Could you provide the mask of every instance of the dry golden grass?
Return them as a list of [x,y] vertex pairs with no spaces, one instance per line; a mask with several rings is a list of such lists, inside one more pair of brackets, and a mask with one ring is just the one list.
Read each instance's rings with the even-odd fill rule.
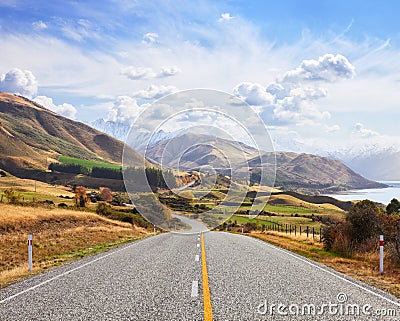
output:
[[327,203],[321,204],[315,204],[304,201],[289,195],[273,195],[269,197],[269,202],[273,203],[275,202],[279,202],[279,204],[294,206],[300,206],[305,208],[314,209],[318,210],[319,209],[331,210],[340,212],[344,212],[343,210],[336,206],[332,204]]
[[62,263],[68,260],[98,251],[107,248],[112,245],[143,237],[149,235],[144,229],[135,227],[130,224],[108,219],[92,213],[69,210],[25,207],[0,204],[0,288],[7,285],[17,277],[28,274],[27,263],[27,234],[33,234],[33,254],[34,272]]
[[41,194],[45,194],[51,196],[57,196],[61,195],[66,196],[74,196],[74,193],[71,192],[69,188],[63,186],[57,185],[51,185],[43,182],[27,179],[23,179],[11,176],[5,177],[0,177],[0,190],[8,189],[12,187],[14,191],[19,192],[35,192],[35,184],[36,186],[36,193]]
[[332,253],[324,251],[321,243],[311,238],[307,239],[305,236],[299,237],[271,231],[264,232],[266,233],[256,232],[252,232],[250,235],[301,255],[332,268],[337,271],[391,293],[400,298],[400,268],[389,259],[385,260],[385,271],[384,275],[379,275],[379,252],[373,253],[357,253],[351,258],[341,257]]

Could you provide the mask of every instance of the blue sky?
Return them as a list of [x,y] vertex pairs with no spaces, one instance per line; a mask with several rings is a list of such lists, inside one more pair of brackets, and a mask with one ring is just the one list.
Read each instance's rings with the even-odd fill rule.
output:
[[[396,133],[399,116],[400,68],[400,24],[398,20],[400,1],[177,1],[42,1],[0,0],[0,58],[1,90],[23,94],[64,115],[83,121],[91,121],[101,117],[107,120],[131,121],[137,113],[155,99],[174,91],[193,88],[211,88],[236,94],[254,106],[269,127],[280,149],[302,149],[313,152],[329,148],[351,148],[377,144],[386,149],[400,141]],[[279,95],[268,90],[276,85],[283,88]]]

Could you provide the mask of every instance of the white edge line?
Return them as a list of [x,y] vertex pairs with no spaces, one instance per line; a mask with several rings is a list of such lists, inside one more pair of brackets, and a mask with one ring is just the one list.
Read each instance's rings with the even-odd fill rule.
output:
[[199,255],[196,255],[195,257],[195,261],[198,262],[199,260]]
[[[399,307],[400,307],[400,303],[392,300],[378,293],[376,293],[369,289],[363,286],[353,282],[350,280],[337,274],[338,272],[335,273],[330,271],[326,268],[320,266],[311,261],[304,258],[302,258],[294,254],[287,250],[278,247],[261,240],[251,237],[251,239],[252,239],[271,248],[275,249],[279,251],[295,258],[314,267],[327,273],[333,276],[357,287],[365,291],[389,302]],[[238,236],[242,236],[244,235],[240,235]],[[232,234],[235,235],[237,234]],[[243,236],[246,237],[248,236]]]
[[118,250],[113,251],[91,261],[77,267],[71,270],[65,272],[49,279],[43,282],[24,290],[4,299],[0,301],[0,304],[6,302],[23,294],[33,290],[37,288],[55,280],[71,273],[82,268],[101,260],[105,258],[125,250],[133,246],[146,240],[153,239],[151,238],[147,238],[135,241],[134,241],[129,245],[122,248]]

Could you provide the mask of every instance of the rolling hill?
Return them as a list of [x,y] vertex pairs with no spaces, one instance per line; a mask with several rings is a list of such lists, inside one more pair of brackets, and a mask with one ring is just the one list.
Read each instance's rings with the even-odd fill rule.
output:
[[[367,179],[356,173],[338,160],[307,154],[301,154],[286,152],[263,153],[260,158],[256,149],[239,142],[234,142],[229,140],[208,135],[192,134],[184,134],[178,137],[161,141],[147,149],[145,156],[155,161],[174,168],[179,167],[184,170],[199,169],[207,170],[210,165],[218,172],[226,174],[230,168],[238,172],[246,172],[250,169],[256,173],[261,164],[274,164],[276,159],[276,186],[286,190],[294,190],[307,191],[311,190],[328,191],[385,187],[385,185]],[[267,167],[267,174],[272,174],[271,167]]]
[[[6,93],[0,93],[0,167],[11,173],[27,170],[43,170],[47,169],[48,164],[58,159],[60,155],[84,159],[115,163],[121,163],[124,144],[120,141],[111,137],[84,124],[61,116],[26,98]],[[143,166],[143,157],[131,148],[127,148],[132,164],[138,166]]]

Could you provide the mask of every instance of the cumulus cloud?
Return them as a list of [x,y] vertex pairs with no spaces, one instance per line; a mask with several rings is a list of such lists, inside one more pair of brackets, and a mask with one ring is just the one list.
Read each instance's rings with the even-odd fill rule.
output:
[[379,136],[379,133],[375,131],[365,128],[365,126],[361,123],[356,123],[353,129],[353,134],[354,134],[363,138],[368,138],[372,137]]
[[15,68],[0,76],[0,91],[4,91],[7,92],[21,95],[26,97],[31,98],[36,95],[38,87],[38,83],[35,77],[31,71],[27,70],[23,70]]
[[123,123],[132,124],[139,114],[141,110],[140,106],[137,103],[136,99],[128,96],[119,96],[114,103],[105,120],[110,121]]
[[147,34],[143,35],[142,42],[146,44],[152,44],[156,43],[157,40],[159,36],[157,33],[145,33]]
[[141,79],[152,78],[156,75],[155,74],[151,68],[150,68],[130,66],[125,68],[121,69],[121,74],[125,76],[130,79],[135,80]]
[[342,129],[341,128],[340,126],[336,124],[336,125],[329,126],[327,125],[324,126],[326,132],[331,133],[338,132]]
[[122,68],[120,73],[128,78],[132,80],[146,79],[150,79],[170,77],[175,75],[180,72],[180,69],[176,66],[163,66],[159,72],[155,72],[152,68],[142,67],[129,66],[125,68]]
[[57,105],[54,103],[52,98],[45,96],[37,96],[32,100],[39,104],[54,112],[66,117],[73,119],[75,119],[75,117],[77,110],[73,105],[66,103],[62,103],[64,104]]
[[274,100],[274,96],[270,93],[266,91],[265,87],[256,83],[244,82],[237,85],[233,90],[234,95],[240,98],[250,105],[255,106],[271,105]]
[[173,76],[180,72],[181,70],[176,66],[165,66],[163,67],[162,67],[158,75],[158,77],[163,78],[161,77],[166,77]]
[[282,82],[318,81],[334,82],[340,79],[345,79],[352,78],[355,74],[355,68],[347,59],[347,58],[341,55],[326,54],[326,55],[319,57],[318,60],[303,60],[299,67],[293,70],[286,72],[283,77]]
[[234,17],[229,14],[231,13],[222,13],[220,17],[217,21],[219,22],[223,22],[228,21],[233,19]]
[[40,31],[48,28],[47,24],[40,20],[38,21],[36,21],[32,23],[33,28],[36,30]]
[[[265,112],[267,109],[272,110],[273,119],[285,123],[310,124],[316,121],[326,120],[330,118],[330,113],[326,111],[320,111],[315,104],[316,101],[327,96],[327,90],[318,86],[321,82],[334,82],[353,77],[354,73],[354,68],[344,56],[338,55],[327,54],[315,60],[304,60],[299,67],[293,70],[286,72],[283,77],[265,87],[259,84],[245,83],[241,83],[234,88],[233,93],[247,102],[250,106],[258,106],[257,110],[263,115],[269,115]],[[335,126],[332,130],[338,130]]]
[[133,93],[133,97],[141,99],[149,100],[158,99],[162,97],[177,91],[178,89],[174,86],[155,85],[151,85],[145,90],[143,90]]

